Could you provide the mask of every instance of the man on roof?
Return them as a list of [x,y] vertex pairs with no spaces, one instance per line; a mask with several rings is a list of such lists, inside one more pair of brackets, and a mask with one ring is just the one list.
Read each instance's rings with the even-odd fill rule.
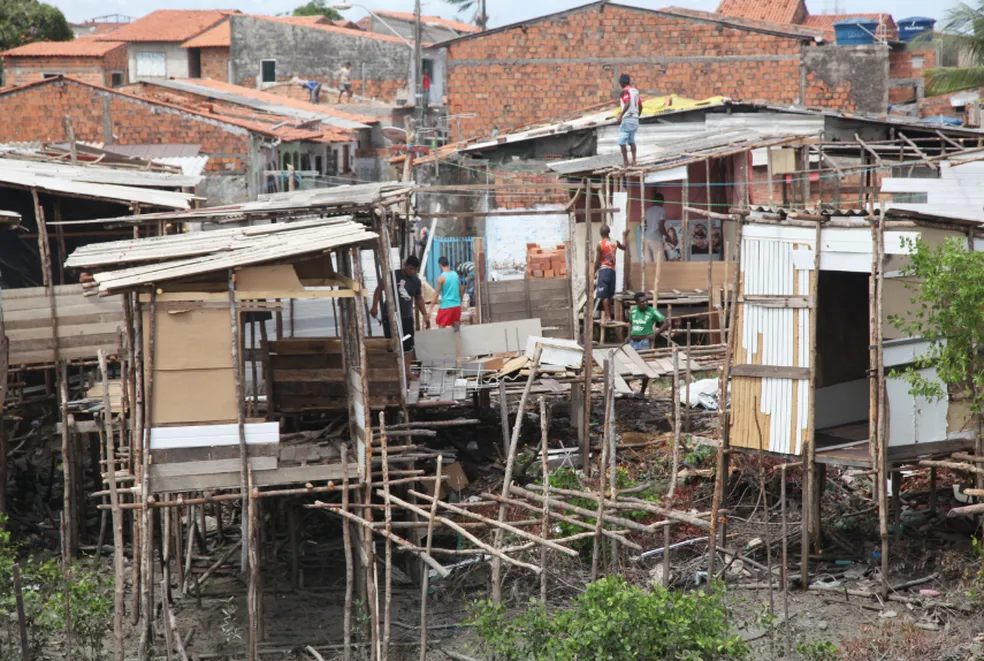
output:
[[620,127],[618,142],[622,153],[624,167],[629,167],[628,148],[631,147],[632,160],[630,165],[635,166],[637,152],[635,136],[639,126],[639,119],[641,111],[641,102],[639,92],[632,84],[629,74],[622,74],[619,79],[621,90],[620,112],[618,118],[618,123]]

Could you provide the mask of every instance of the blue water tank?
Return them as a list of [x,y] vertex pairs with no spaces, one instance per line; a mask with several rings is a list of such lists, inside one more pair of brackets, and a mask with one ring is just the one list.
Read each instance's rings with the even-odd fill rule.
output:
[[852,18],[833,23],[837,45],[868,45],[875,43],[875,36],[878,26],[878,20],[862,18]]
[[936,20],[928,17],[908,17],[910,18],[900,19],[897,23],[899,38],[902,42],[908,42],[925,33],[934,29]]

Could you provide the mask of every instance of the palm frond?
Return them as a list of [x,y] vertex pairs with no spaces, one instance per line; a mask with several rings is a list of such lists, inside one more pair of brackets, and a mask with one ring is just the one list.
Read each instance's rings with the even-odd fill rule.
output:
[[958,3],[948,11],[941,32],[950,36],[965,38],[960,48],[972,56],[974,61],[980,64],[984,64],[984,1],[980,1],[977,6],[971,6],[963,2]]
[[984,87],[984,67],[945,67],[930,70],[926,72],[926,96],[932,96],[943,95],[976,88]]

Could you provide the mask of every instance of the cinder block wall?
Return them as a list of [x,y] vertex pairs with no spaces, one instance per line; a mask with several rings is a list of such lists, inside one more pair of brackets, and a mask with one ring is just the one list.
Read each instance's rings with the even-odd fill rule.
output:
[[[874,96],[870,88],[879,86],[879,81],[864,81],[865,90],[859,90],[855,76],[831,80],[814,67],[814,76],[809,77],[804,61],[811,51],[831,51],[827,59],[837,62],[843,55],[835,45],[816,46],[809,38],[773,33],[767,30],[733,27],[715,21],[618,6],[590,6],[548,19],[447,43],[447,91],[450,114],[476,114],[461,121],[465,136],[487,135],[495,126],[502,130],[565,114],[597,104],[615,101],[619,74],[628,72],[643,95],[674,94],[697,98],[721,95],[744,100],[763,100],[785,104],[799,103],[859,110],[885,111],[883,102],[877,109],[865,99]],[[885,60],[883,79],[887,79],[887,51],[879,56]],[[842,71],[851,69],[845,60]]]
[[389,101],[393,100],[399,90],[406,87],[412,55],[411,49],[397,38],[356,32],[351,30],[308,27],[259,19],[248,16],[232,15],[230,19],[231,35],[230,59],[233,75],[232,83],[256,88],[263,59],[275,59],[278,81],[286,81],[295,76],[305,80],[317,80],[331,85],[335,74],[346,62],[352,62],[351,80],[354,92]]

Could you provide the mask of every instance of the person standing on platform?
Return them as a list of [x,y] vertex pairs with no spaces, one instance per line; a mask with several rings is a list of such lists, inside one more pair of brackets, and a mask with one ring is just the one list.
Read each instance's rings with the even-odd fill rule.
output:
[[620,127],[618,143],[622,153],[624,167],[629,167],[628,148],[631,147],[631,165],[635,167],[637,160],[636,133],[638,129],[641,110],[641,102],[639,91],[632,85],[629,74],[621,74],[619,81],[621,91],[620,112],[618,118],[618,123]]
[[[628,236],[628,228],[623,232],[622,241],[615,241],[610,238],[610,227],[605,225],[601,227],[600,233],[602,238],[598,245],[595,261],[596,285],[596,298],[602,302],[603,312],[602,323],[613,319],[612,314],[616,285],[616,257],[618,249],[625,250]],[[593,309],[588,313],[593,315]]]
[[461,319],[461,302],[463,290],[458,273],[450,268],[450,264],[448,258],[443,256],[438,261],[442,273],[437,280],[434,297],[431,306],[431,311],[436,306],[440,305],[437,317],[437,326],[443,328],[452,327],[458,330]]
[[[424,319],[425,328],[430,328],[430,323],[422,293],[422,285],[418,275],[420,260],[411,254],[404,262],[401,269],[394,270],[396,285],[397,306],[396,310],[400,317],[400,331],[403,335],[402,342],[407,379],[411,379],[411,363],[415,348],[415,325],[413,315],[414,305]],[[374,293],[370,315],[377,319],[384,290],[384,283],[380,282]],[[381,319],[385,337],[391,338],[391,323],[384,304],[382,308],[383,312]]]
[[663,252],[663,242],[667,232],[666,227],[666,214],[664,206],[664,197],[660,194],[656,194],[652,205],[645,212],[643,224],[644,249],[643,254],[645,263],[656,263],[666,258]]
[[[655,338],[668,330],[670,326],[669,319],[649,304],[648,294],[644,292],[636,292],[635,297],[636,304],[630,311],[630,332],[628,344],[637,351],[641,351],[651,349]],[[642,381],[642,387],[640,394],[644,395],[648,386],[649,379],[644,377]]]

